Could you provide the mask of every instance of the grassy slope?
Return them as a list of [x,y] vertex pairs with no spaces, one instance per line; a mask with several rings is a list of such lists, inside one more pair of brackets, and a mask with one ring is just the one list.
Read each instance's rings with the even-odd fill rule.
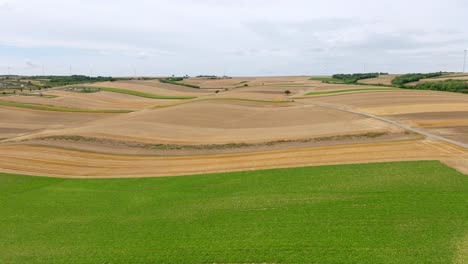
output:
[[73,108],[57,106],[27,103],[21,103],[17,102],[7,101],[0,100],[0,106],[16,107],[37,110],[51,111],[66,112],[70,112],[93,113],[128,113],[133,111],[131,110],[121,110],[109,109],[111,110],[105,109],[91,109]]
[[331,94],[349,92],[368,91],[378,91],[397,90],[402,90],[398,88],[355,88],[353,89],[334,90],[328,91],[310,92],[304,95],[316,95]]
[[84,180],[45,178],[0,174],[0,263],[243,263],[450,263],[456,256],[456,248],[468,230],[468,177],[437,162],[402,162],[374,164],[329,166],[241,172],[183,177],[132,179],[106,179]]
[[116,88],[107,87],[103,87],[93,86],[93,88],[97,88],[102,90],[105,91],[119,93],[147,98],[156,99],[192,99],[196,97],[188,96],[166,96],[153,94],[136,91],[132,90]]

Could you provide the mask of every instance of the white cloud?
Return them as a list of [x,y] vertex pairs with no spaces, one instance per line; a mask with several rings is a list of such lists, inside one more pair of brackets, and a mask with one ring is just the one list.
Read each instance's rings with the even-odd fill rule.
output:
[[[0,60],[20,67],[25,57],[18,54],[5,55],[1,50],[6,45],[29,51],[31,60],[51,65],[60,65],[70,61],[84,69],[93,64],[97,72],[119,75],[128,75],[129,64],[147,70],[141,74],[216,74],[228,68],[231,75],[252,75],[268,73],[285,74],[323,73],[325,67],[329,73],[343,71],[360,71],[362,63],[367,63],[369,70],[397,72],[408,71],[459,70],[458,53],[468,47],[467,4],[462,0],[448,0],[444,2],[433,0],[389,0],[373,1],[369,0],[353,1],[331,0],[326,1],[294,0],[177,0],[171,1],[155,0],[99,0],[64,0],[16,0],[0,2]],[[44,48],[76,51],[69,54],[55,54],[51,52],[45,55],[35,51]],[[86,56],[76,55],[79,51],[86,52]],[[444,65],[443,69],[438,69],[435,65]]]

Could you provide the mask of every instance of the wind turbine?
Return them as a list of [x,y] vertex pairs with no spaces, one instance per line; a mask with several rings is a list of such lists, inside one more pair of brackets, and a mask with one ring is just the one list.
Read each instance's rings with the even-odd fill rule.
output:
[[463,69],[463,73],[465,73],[466,61],[467,50],[465,48],[464,53],[464,60]]

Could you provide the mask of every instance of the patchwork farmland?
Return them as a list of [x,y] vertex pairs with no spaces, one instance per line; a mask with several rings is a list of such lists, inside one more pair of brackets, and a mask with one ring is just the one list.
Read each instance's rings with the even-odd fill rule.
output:
[[127,78],[77,83],[47,87],[30,83],[31,89],[8,87],[0,98],[0,263],[361,263],[462,263],[468,261],[468,147],[468,94],[418,89],[418,83],[465,80],[462,74],[446,74],[403,85],[392,85],[392,80],[400,75],[381,74],[375,77],[351,81],[324,76],[266,77],[237,77],[229,78],[197,77],[176,79],[150,78]]

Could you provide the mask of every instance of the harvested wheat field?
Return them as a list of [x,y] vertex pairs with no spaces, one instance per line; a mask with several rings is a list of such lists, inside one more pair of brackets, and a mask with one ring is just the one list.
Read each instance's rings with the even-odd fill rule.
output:
[[392,85],[392,80],[396,77],[398,77],[398,75],[395,75],[390,74],[386,75],[379,75],[379,76],[375,78],[371,78],[359,80],[359,83],[368,84],[372,84],[379,85],[377,84],[388,85]]
[[289,167],[295,167],[308,165],[345,164],[372,162],[412,160],[439,160],[455,166],[458,170],[468,173],[468,152],[464,149],[456,147],[437,141],[402,141],[398,142],[333,146],[250,153],[200,156],[168,157],[136,156],[106,154],[36,146],[21,145],[0,146],[0,167],[6,172],[34,175],[64,177],[134,177],[180,175],[184,175],[231,171],[252,170],[268,168]]
[[87,122],[94,121],[110,117],[116,114],[82,113],[67,113],[55,111],[46,111],[26,109],[14,107],[8,107],[0,106],[0,139],[7,139],[19,136],[42,131],[51,130],[59,130],[68,127],[81,125]]
[[367,132],[401,133],[401,130],[383,122],[351,114],[344,113],[311,105],[273,105],[260,102],[239,102],[232,100],[205,100],[156,109],[151,109],[91,122],[86,125],[62,130],[46,131],[30,135],[20,139],[29,139],[37,137],[63,136],[67,135],[103,138],[132,141],[156,144],[184,144],[195,145],[264,142],[283,140],[294,140],[308,138],[369,133]]
[[45,96],[24,96],[20,95],[12,96],[8,96],[5,100],[16,102],[58,106],[85,109],[122,109],[135,110],[142,109],[156,105],[160,105],[172,103],[176,102],[160,99],[155,99],[143,98],[125,94],[102,91],[91,93],[86,93],[74,92],[59,90],[52,90],[41,93]]
[[161,83],[158,81],[119,81],[117,82],[106,82],[94,84],[90,85],[90,87],[105,87],[122,89],[163,96],[171,96],[192,97],[196,97],[211,93],[211,92],[193,88],[186,87],[178,85],[169,84]]
[[[408,131],[407,126],[463,143],[466,139],[468,96],[442,92],[382,89],[378,91],[369,90],[370,86],[332,84],[312,81],[307,77],[251,77],[217,80],[190,78],[188,82],[195,80],[214,83],[223,81],[232,83],[247,81],[249,85],[216,92],[173,84],[160,83],[156,80],[142,80],[95,83],[87,87],[109,87],[165,96],[195,96],[190,99],[157,99],[108,91],[82,93],[59,89],[44,92],[44,96],[9,96],[10,100],[23,104],[16,107],[0,106],[5,117],[2,121],[0,151],[6,157],[0,167],[11,172],[60,176],[67,176],[67,171],[74,171],[68,176],[109,177],[174,175],[285,166],[422,159],[451,160],[460,170],[464,170],[465,152],[458,146],[451,146],[448,142],[428,141],[416,131]],[[48,110],[24,109],[31,105],[56,105],[61,107],[83,109],[131,109],[131,113],[66,113],[58,109]],[[30,155],[38,151],[46,153],[37,161],[44,164],[41,173],[26,170],[33,164]],[[192,160],[201,164],[194,166],[178,166],[178,162]],[[91,162],[96,156],[105,157],[102,161]],[[349,151],[362,151],[361,155],[351,155]],[[288,157],[283,163],[273,157]],[[331,153],[324,157],[315,153]],[[112,170],[120,165],[126,169]],[[50,160],[50,166],[45,166],[45,160]],[[85,169],[87,164],[93,164],[90,169]],[[302,153],[311,153],[307,158]],[[71,162],[67,156],[74,157]],[[209,160],[212,164],[202,163]]]
[[410,126],[420,128],[431,133],[461,142],[468,143],[468,134],[466,133],[468,116],[468,95],[442,92],[430,91],[401,90],[401,91],[374,92],[370,91],[364,94],[339,94],[317,97],[313,101],[353,109],[355,111],[384,116]]

